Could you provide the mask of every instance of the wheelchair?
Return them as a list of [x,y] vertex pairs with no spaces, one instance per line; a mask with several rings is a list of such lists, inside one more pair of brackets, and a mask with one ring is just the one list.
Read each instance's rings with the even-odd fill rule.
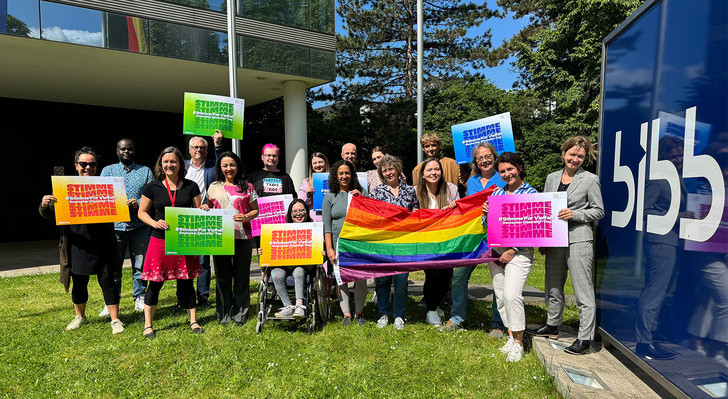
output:
[[[256,333],[261,333],[264,325],[268,320],[281,321],[285,320],[297,323],[306,324],[309,335],[320,329],[331,319],[332,302],[336,300],[335,291],[335,281],[328,274],[326,269],[327,262],[322,265],[303,266],[307,269],[304,278],[304,292],[303,305],[305,309],[305,318],[297,319],[293,317],[275,317],[275,310],[284,305],[277,293],[271,277],[271,272],[274,267],[263,267],[263,278],[258,290],[259,310],[257,317]],[[293,276],[289,274],[286,278],[286,286],[290,297],[295,303],[295,288]]]

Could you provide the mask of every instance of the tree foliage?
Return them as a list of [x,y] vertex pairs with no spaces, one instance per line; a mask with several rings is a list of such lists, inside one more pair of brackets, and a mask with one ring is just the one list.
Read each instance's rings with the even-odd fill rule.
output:
[[[333,88],[335,100],[358,98],[370,100],[387,100],[393,98],[414,98],[416,94],[416,66],[418,53],[416,43],[416,0],[340,0],[338,11],[344,22],[342,29],[345,33],[337,35],[337,74],[340,80]],[[424,78],[427,86],[435,82],[463,75],[469,67],[477,68],[484,65],[484,58],[490,46],[490,30],[477,34],[469,34],[470,29],[478,26],[487,18],[496,15],[484,2],[468,2],[461,0],[427,0],[423,2],[424,36]]]

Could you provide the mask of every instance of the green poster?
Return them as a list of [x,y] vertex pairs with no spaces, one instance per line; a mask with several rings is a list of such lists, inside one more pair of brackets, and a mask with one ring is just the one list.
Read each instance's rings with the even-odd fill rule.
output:
[[212,136],[216,129],[220,130],[225,138],[237,139],[242,140],[243,136],[244,109],[245,103],[244,99],[205,94],[193,93],[186,92],[184,96],[183,129],[183,134],[193,135]]
[[165,254],[170,255],[233,255],[235,235],[232,216],[237,212],[232,209],[212,209],[208,211],[192,208],[165,207],[165,220],[170,227],[165,233]]

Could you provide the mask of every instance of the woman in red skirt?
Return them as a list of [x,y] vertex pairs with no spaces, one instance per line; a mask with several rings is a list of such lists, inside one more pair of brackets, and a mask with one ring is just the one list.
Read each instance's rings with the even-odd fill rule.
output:
[[144,307],[145,325],[142,336],[153,339],[155,335],[152,324],[159,297],[159,293],[165,280],[177,280],[180,298],[187,310],[191,330],[197,334],[204,332],[196,318],[196,296],[193,284],[193,279],[200,276],[199,256],[165,255],[165,231],[170,228],[165,219],[165,207],[190,207],[208,209],[207,204],[201,205],[201,195],[198,185],[193,181],[184,178],[185,171],[182,153],[175,147],[166,147],[157,160],[154,172],[157,179],[149,183],[144,189],[139,208],[139,219],[153,228],[143,267],[142,279],[149,281]]

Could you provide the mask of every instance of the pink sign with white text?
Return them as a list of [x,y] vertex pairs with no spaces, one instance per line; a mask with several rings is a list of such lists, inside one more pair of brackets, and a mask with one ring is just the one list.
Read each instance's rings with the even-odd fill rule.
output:
[[288,208],[293,199],[291,194],[283,194],[285,195],[280,195],[264,197],[259,197],[257,201],[259,209],[259,215],[251,221],[251,234],[256,237],[261,235],[261,225],[266,224],[275,224],[286,223],[285,218]]
[[558,212],[562,209],[567,208],[567,198],[565,192],[526,194],[489,196],[488,201],[489,207],[488,220],[488,246],[493,247],[568,247],[568,222],[558,219]]

